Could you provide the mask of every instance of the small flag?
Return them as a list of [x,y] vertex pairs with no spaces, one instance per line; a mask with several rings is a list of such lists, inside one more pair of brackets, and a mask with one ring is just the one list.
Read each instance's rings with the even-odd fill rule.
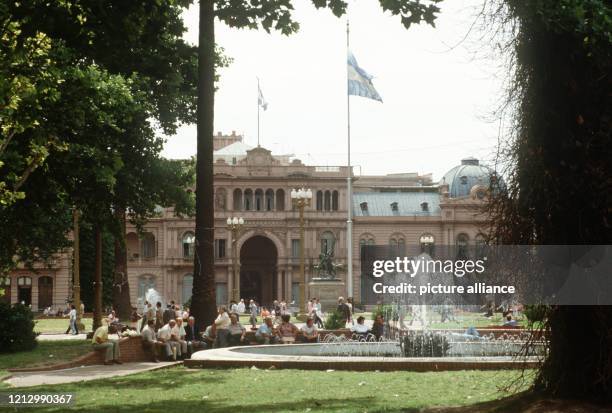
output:
[[349,51],[347,65],[348,73],[348,94],[351,95],[360,96],[382,102],[382,99],[374,87],[372,81],[373,77],[369,75],[366,71],[360,68],[353,54]]
[[264,97],[258,82],[258,103],[261,108],[265,111],[267,110],[268,104]]

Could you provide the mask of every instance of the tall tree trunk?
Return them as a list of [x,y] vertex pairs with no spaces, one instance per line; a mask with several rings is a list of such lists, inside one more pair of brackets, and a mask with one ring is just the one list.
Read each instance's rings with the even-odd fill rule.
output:
[[131,304],[128,278],[127,274],[128,268],[127,253],[125,240],[126,232],[125,234],[126,213],[124,208],[117,207],[115,211],[115,218],[120,224],[120,230],[119,234],[115,236],[114,243],[115,260],[114,265],[113,300],[113,306],[119,318],[123,322],[127,322],[131,315],[132,309]]
[[214,61],[215,57],[214,16],[214,0],[200,0],[199,33],[198,64],[197,150],[196,173],[196,226],[195,231],[196,243],[195,247],[193,291],[191,311],[198,323],[204,326],[212,323],[216,315],[216,303],[214,265],[214,237],[213,144],[212,140],[214,124]]
[[99,224],[97,224],[95,228],[95,260],[94,283],[94,302],[93,325],[93,329],[94,331],[101,326],[102,314],[102,232]]

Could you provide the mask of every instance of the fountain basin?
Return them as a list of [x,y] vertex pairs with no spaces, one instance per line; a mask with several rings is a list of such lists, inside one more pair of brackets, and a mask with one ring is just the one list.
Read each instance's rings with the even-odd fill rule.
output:
[[[413,371],[485,370],[536,368],[541,360],[537,357],[516,358],[507,356],[477,357],[473,356],[461,357],[426,357],[410,358],[406,357],[356,356],[350,356],[324,355],[323,350],[337,353],[329,343],[317,343],[315,344],[266,345],[233,347],[199,351],[193,354],[191,359],[184,361],[185,366],[192,368],[215,368],[244,367],[298,369],[321,370],[386,371],[406,370]],[[382,343],[366,343],[377,346],[384,345],[384,350],[400,351],[398,343],[384,342]],[[349,346],[361,346],[362,355],[365,350],[363,343],[357,344],[348,343]],[[338,344],[347,347],[347,343]],[[377,350],[371,349],[372,355]]]

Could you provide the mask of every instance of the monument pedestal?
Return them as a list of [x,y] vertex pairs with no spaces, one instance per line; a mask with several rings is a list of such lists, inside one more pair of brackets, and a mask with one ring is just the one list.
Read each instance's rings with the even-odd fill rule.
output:
[[320,300],[322,311],[325,312],[336,309],[338,304],[338,297],[345,296],[346,292],[345,284],[341,279],[314,278],[309,283],[309,298],[317,298]]

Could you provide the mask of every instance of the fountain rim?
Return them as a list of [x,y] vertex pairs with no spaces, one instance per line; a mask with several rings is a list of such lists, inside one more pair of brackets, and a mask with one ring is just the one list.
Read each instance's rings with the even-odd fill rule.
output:
[[420,357],[416,358],[402,357],[377,357],[361,356],[357,357],[312,355],[281,355],[249,353],[248,349],[290,347],[298,349],[307,346],[322,346],[323,343],[282,344],[242,346],[204,350],[193,353],[192,358],[184,361],[185,366],[191,368],[245,367],[317,370],[391,371],[403,370],[412,371],[440,371],[463,370],[493,370],[535,368],[541,364],[541,358],[536,356],[525,357],[493,356],[481,357],[475,356],[453,357]]

